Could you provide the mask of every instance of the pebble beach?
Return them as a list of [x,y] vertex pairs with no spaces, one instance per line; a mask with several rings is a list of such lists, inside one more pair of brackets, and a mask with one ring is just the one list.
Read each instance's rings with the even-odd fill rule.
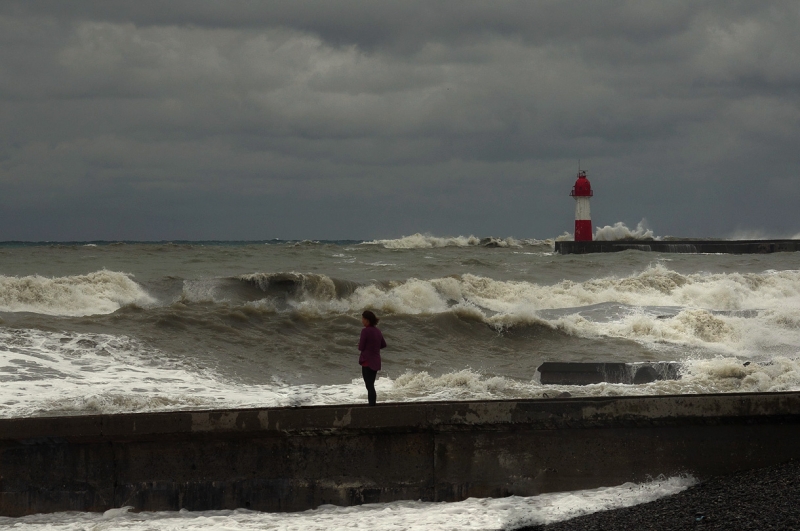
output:
[[728,476],[711,478],[672,496],[661,498],[655,501],[621,509],[598,512],[547,525],[527,527],[523,531],[642,531],[646,530],[673,531],[694,530],[733,531],[800,530],[800,462],[793,461],[781,465],[747,471]]

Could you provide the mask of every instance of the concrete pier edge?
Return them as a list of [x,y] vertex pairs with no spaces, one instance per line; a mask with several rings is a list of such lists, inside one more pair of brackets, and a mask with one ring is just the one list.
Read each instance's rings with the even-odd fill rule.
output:
[[743,254],[765,254],[777,252],[795,252],[800,251],[800,240],[684,240],[625,240],[603,241],[555,241],[554,246],[554,252],[561,254],[580,254],[618,252],[628,250],[635,250],[647,252],[676,253]]
[[246,508],[271,511],[303,510],[328,503],[341,505],[402,500],[455,501],[473,497],[525,495],[608,486],[689,472],[701,478],[800,459],[800,392],[690,395],[603,397],[447,402],[384,403],[374,407],[354,405],[242,409],[0,419],[0,515],[10,516],[59,511],[102,511],[131,504],[136,510],[201,510]]

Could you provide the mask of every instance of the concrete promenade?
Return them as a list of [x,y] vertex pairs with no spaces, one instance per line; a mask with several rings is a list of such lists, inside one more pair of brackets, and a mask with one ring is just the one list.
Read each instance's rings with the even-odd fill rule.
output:
[[703,478],[800,459],[800,393],[770,393],[380,404],[376,407],[336,406],[126,414],[0,420],[0,514],[10,516],[59,511],[102,511],[131,504],[137,510],[199,510],[245,508],[270,511],[303,510],[327,503],[342,505],[410,499],[456,501],[471,497],[524,495],[608,486],[687,471]]

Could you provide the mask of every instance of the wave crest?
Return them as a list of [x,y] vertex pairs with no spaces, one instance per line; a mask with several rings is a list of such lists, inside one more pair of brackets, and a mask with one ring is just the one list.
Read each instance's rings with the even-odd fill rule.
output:
[[325,275],[290,272],[280,273],[256,273],[239,276],[240,280],[257,287],[268,296],[285,298],[290,297],[300,300],[331,300],[337,297],[337,285],[331,278]]
[[622,222],[616,222],[613,226],[597,227],[593,240],[600,241],[633,240],[660,240],[660,238],[654,236],[654,232],[647,227],[647,221],[643,218],[632,231]]
[[758,274],[725,273],[715,274],[682,274],[658,264],[625,278],[606,277],[583,282],[563,281],[553,285],[544,285],[523,281],[504,281],[468,274],[432,279],[417,279],[359,286],[345,296],[333,296],[333,288],[303,291],[302,296],[288,301],[289,309],[308,317],[318,317],[359,312],[366,307],[388,315],[428,315],[450,313],[465,319],[482,321],[500,331],[518,326],[541,327],[580,337],[619,337],[654,345],[662,343],[709,346],[727,351],[768,348],[788,354],[792,344],[800,344],[800,275],[800,271],[767,272]]
[[552,241],[548,240],[523,239],[487,237],[481,238],[474,236],[438,237],[427,234],[416,233],[412,235],[402,237],[398,239],[386,239],[363,242],[363,245],[380,245],[388,249],[425,249],[451,247],[474,247],[481,246],[486,247],[519,248],[526,246],[552,246]]
[[62,316],[80,316],[112,313],[123,306],[131,304],[149,304],[156,301],[126,273],[102,270],[84,275],[50,278],[37,275],[21,277],[0,275],[0,311],[13,312],[30,312]]

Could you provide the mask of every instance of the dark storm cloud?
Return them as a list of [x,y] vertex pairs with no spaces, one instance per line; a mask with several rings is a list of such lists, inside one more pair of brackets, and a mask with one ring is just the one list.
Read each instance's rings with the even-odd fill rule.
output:
[[0,183],[3,187],[0,239],[356,237],[392,236],[418,231],[547,237],[570,229],[572,208],[568,196],[578,157],[589,171],[597,192],[593,204],[595,225],[647,218],[658,234],[728,235],[732,227],[792,235],[800,231],[794,207],[800,195],[791,184],[800,162],[797,145],[800,128],[800,9],[796,2],[353,2],[115,2],[28,1],[0,3]]
[[611,1],[602,3],[558,0],[533,2],[521,1],[492,2],[457,0],[435,2],[410,0],[377,2],[366,0],[345,0],[334,2],[291,0],[282,2],[185,0],[132,2],[115,0],[62,2],[58,0],[38,1],[7,2],[5,10],[12,13],[27,13],[67,20],[87,20],[135,23],[139,25],[191,25],[209,28],[252,28],[258,30],[271,27],[293,27],[315,33],[328,42],[340,44],[356,44],[365,49],[391,48],[400,43],[407,43],[415,49],[428,42],[458,41],[482,35],[522,36],[527,41],[540,44],[556,40],[568,41],[611,38],[631,40],[641,43],[651,42],[687,29],[700,13],[716,17],[737,18],[763,10],[756,2],[712,2],[698,8],[693,2]]

